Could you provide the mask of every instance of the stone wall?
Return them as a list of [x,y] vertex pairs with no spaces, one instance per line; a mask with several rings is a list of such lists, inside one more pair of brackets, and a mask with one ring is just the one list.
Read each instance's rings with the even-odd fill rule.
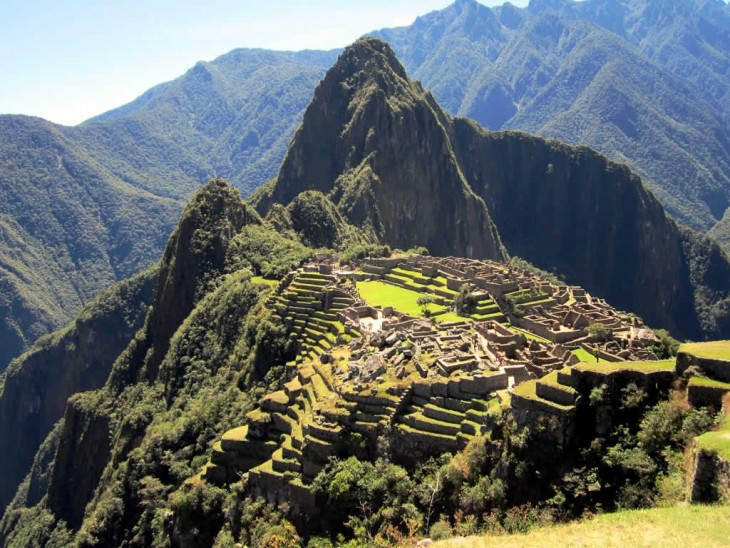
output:
[[697,385],[690,382],[687,388],[687,394],[689,402],[693,407],[713,406],[717,409],[721,408],[723,396],[728,393],[728,387],[710,386]]
[[690,366],[699,367],[711,378],[724,382],[730,382],[730,362],[723,360],[719,360],[699,357],[683,352],[678,352],[676,364],[676,373],[681,376]]
[[715,453],[696,447],[693,450],[692,473],[690,484],[690,503],[726,503],[730,498],[730,463],[722,459]]

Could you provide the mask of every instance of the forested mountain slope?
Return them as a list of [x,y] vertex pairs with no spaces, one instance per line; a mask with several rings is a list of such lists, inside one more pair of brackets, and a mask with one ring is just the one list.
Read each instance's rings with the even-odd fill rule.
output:
[[154,88],[133,103],[76,127],[63,127],[33,117],[0,116],[0,308],[0,371],[38,337],[70,321],[83,305],[104,288],[135,273],[159,259],[160,253],[187,196],[215,173],[223,174],[250,190],[274,173],[314,86],[332,54],[324,52],[283,53],[238,49],[211,63],[201,63],[175,81]]
[[[317,252],[302,243],[328,235],[334,247],[365,243],[442,246],[441,232],[469,256],[502,258],[513,249],[539,265],[552,264],[571,282],[589,281],[595,296],[618,296],[637,311],[651,313],[651,322],[689,334],[727,333],[728,261],[716,245],[678,227],[631,171],[584,147],[573,147],[516,132],[487,132],[470,120],[449,117],[420,85],[410,79],[387,44],[373,38],[360,40],[345,50],[317,88],[276,178],[245,204],[235,189],[216,178],[196,192],[169,240],[155,282],[155,292],[143,326],[116,359],[105,386],[71,397],[62,422],[41,444],[35,463],[0,525],[1,540],[21,544],[28,541],[110,545],[194,542],[210,546],[229,518],[254,506],[242,498],[243,485],[230,491],[212,485],[200,474],[209,458],[212,443],[230,429],[266,415],[252,409],[258,397],[281,388],[286,364],[296,366],[297,346],[278,310],[281,299],[250,276],[267,272],[279,278]],[[306,285],[291,291],[316,308],[318,302]],[[391,210],[392,204],[418,196],[421,201],[404,212]],[[660,374],[669,385],[674,375],[662,361]],[[344,282],[335,289],[343,294],[356,290]],[[614,399],[628,402],[625,390],[615,390]],[[657,393],[655,380],[645,378],[647,388]],[[328,389],[324,381],[316,389],[325,398]],[[19,370],[34,369],[30,359]],[[355,222],[365,227],[357,236]],[[59,352],[58,341],[49,350]]]

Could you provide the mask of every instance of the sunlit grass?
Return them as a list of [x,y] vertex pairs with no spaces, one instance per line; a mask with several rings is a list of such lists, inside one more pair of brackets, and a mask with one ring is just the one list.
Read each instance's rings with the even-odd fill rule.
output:
[[581,362],[590,363],[606,363],[606,361],[601,358],[596,358],[594,355],[582,348],[577,348],[571,352],[578,357]]
[[669,360],[651,361],[631,361],[617,362],[589,363],[582,363],[575,366],[575,368],[584,371],[590,371],[608,373],[619,371],[638,371],[647,373],[658,371],[673,371],[675,366],[675,361],[672,359]]
[[604,547],[673,547],[684,548],[690,546],[715,547],[728,546],[728,531],[730,527],[730,506],[683,506],[681,507],[628,511],[600,515],[586,521],[537,529],[522,535],[491,535],[449,539],[435,543],[436,547],[476,547],[498,546],[504,548],[531,546]]
[[[426,294],[400,287],[377,280],[373,281],[361,281],[356,284],[361,297],[370,305],[376,307],[385,307],[389,306],[398,311],[416,317],[423,316],[422,308],[417,303],[418,299]],[[445,306],[431,303],[426,306],[430,313],[445,312],[435,317],[438,322],[453,321],[458,321],[466,319],[446,310]]]
[[726,340],[716,341],[697,343],[690,343],[682,344],[679,349],[679,352],[684,352],[701,358],[705,358],[723,360],[730,360],[730,341]]

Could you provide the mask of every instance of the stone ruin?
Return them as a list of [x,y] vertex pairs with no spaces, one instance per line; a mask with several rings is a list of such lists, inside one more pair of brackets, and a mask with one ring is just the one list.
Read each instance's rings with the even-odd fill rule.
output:
[[[510,399],[510,390],[528,380],[567,374],[582,352],[615,362],[647,356],[656,336],[636,318],[616,310],[577,287],[554,284],[540,276],[502,263],[451,258],[416,257],[367,260],[360,271],[346,273],[349,279],[377,279],[450,302],[466,283],[472,288],[477,305],[470,317],[451,322],[412,317],[390,308],[377,308],[362,302],[352,284],[332,265],[310,265],[286,276],[267,301],[296,344],[297,358],[286,364],[286,380],[281,389],[261,399],[259,407],[247,416],[247,425],[227,432],[217,444],[202,477],[217,484],[236,480],[242,473],[249,490],[275,503],[286,502],[303,513],[314,504],[308,485],[333,456],[377,457],[378,439],[388,437],[394,458],[407,463],[455,451],[491,428],[491,416]],[[546,380],[539,390],[564,403],[570,403],[571,391]],[[609,341],[594,341],[584,327],[599,322],[609,331]]]

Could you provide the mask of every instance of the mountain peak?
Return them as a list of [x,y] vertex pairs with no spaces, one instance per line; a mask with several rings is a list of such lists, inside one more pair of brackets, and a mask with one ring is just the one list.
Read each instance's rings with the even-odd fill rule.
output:
[[[376,38],[362,38],[347,47],[319,85],[289,148],[275,184],[258,196],[257,208],[264,214],[275,202],[286,206],[303,191],[320,191],[348,222],[363,229],[370,238],[403,249],[423,244],[433,253],[443,255],[458,254],[475,257],[502,258],[503,249],[485,204],[469,189],[457,165],[446,129],[450,122],[427,91],[410,79],[388,44]],[[423,196],[432,196],[432,200],[424,203]]]
[[355,76],[361,73],[367,78],[385,72],[391,72],[403,79],[407,79],[407,74],[404,68],[389,45],[384,41],[374,37],[364,37],[359,39],[345,49],[332,69],[328,72],[328,76],[332,75],[341,80]]

